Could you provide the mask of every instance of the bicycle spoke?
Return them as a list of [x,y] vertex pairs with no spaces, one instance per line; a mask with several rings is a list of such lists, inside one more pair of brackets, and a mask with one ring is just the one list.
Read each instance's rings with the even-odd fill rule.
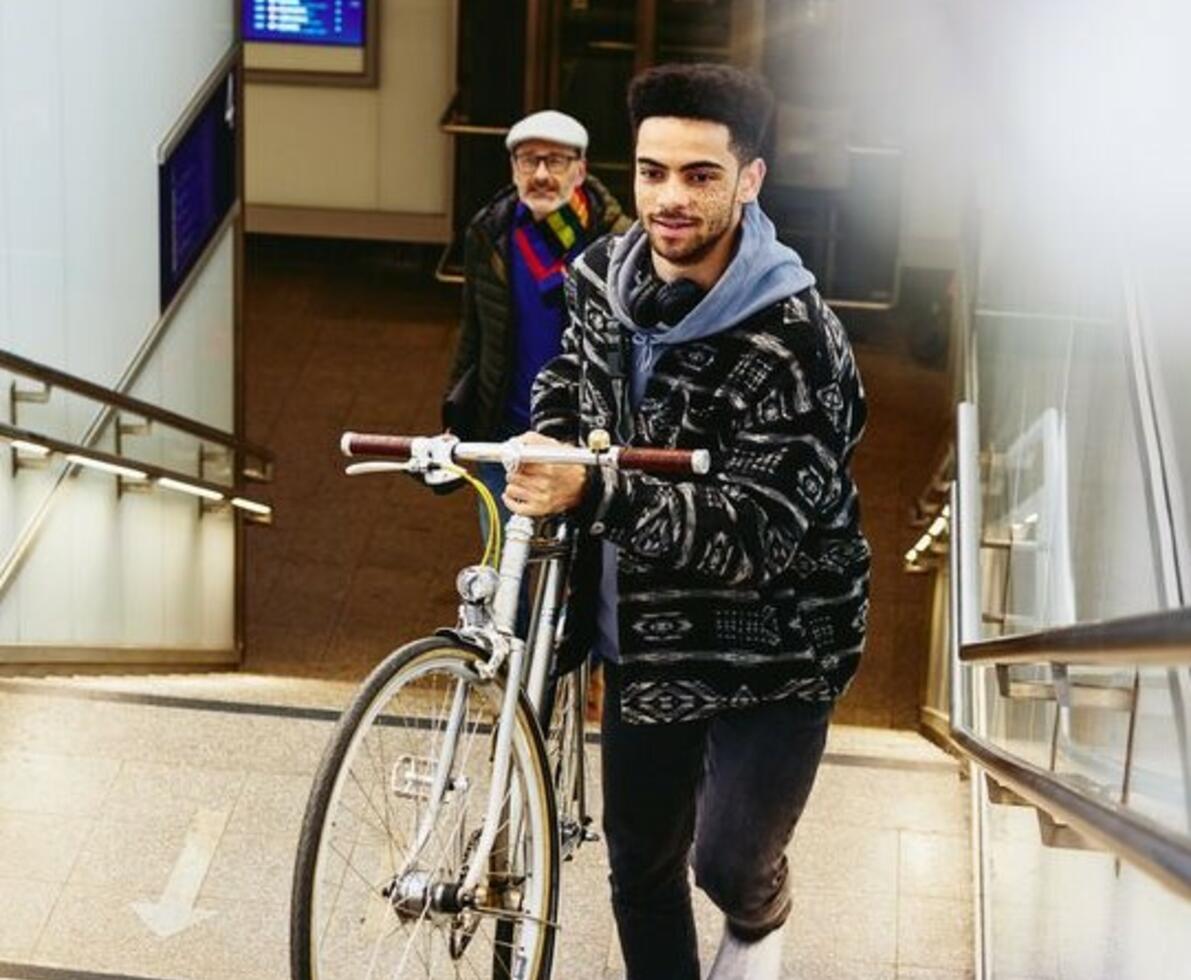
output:
[[[384,813],[384,822],[385,838],[389,845],[390,853],[390,866],[396,870],[398,864],[396,855],[393,849],[394,826],[391,821],[390,796],[388,782],[391,772],[385,758],[384,749],[384,729],[376,729],[376,737],[377,749],[380,756],[380,782]],[[374,761],[370,751],[368,755],[370,762]]]
[[[410,979],[507,980],[514,963],[526,963],[533,978],[550,945],[539,930],[555,930],[550,866],[540,867],[544,855],[554,860],[542,792],[548,792],[549,768],[527,740],[522,707],[507,738],[515,739],[508,781],[497,794],[493,852],[477,867],[477,848],[490,804],[493,759],[505,689],[498,681],[479,683],[470,671],[473,654],[444,656],[448,668],[429,667],[375,688],[365,712],[358,708],[336,766],[336,781],[325,801],[318,844],[322,855],[311,889],[314,969],[312,980]],[[442,908],[433,888],[460,882],[472,867],[495,901],[455,913]]]

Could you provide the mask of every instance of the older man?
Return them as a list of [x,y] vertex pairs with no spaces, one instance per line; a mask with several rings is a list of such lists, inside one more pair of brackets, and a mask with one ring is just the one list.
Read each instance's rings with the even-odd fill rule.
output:
[[[630,224],[614,197],[586,171],[587,130],[577,119],[552,109],[533,113],[517,122],[507,134],[513,184],[502,189],[470,222],[465,239],[465,277],[462,324],[448,386],[449,393],[469,371],[475,372],[466,381],[465,410],[447,418],[452,427],[472,439],[502,439],[529,429],[531,385],[540,368],[559,353],[566,316],[562,287],[569,262],[593,241],[608,232],[624,230]],[[506,478],[502,466],[495,464],[481,469],[481,476],[500,502]]]

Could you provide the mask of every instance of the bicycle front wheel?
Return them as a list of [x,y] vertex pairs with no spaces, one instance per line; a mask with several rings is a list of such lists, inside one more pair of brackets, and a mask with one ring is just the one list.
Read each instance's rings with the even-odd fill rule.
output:
[[558,898],[558,848],[555,810],[545,752],[528,703],[522,695],[513,726],[510,777],[502,792],[501,821],[475,903],[460,905],[452,891],[471,867],[488,804],[499,715],[505,687],[501,680],[480,681],[477,653],[435,636],[395,651],[373,671],[337,725],[314,780],[301,835],[295,869],[291,929],[291,961],[294,980],[492,977],[496,980],[547,980],[552,958]]

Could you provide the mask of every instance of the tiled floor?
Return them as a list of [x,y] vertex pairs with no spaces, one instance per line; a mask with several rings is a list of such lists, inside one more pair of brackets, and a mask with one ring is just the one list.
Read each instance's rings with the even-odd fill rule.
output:
[[[335,711],[351,689],[345,685],[239,676],[0,682],[0,978],[74,978],[87,971],[154,980],[284,980],[287,975],[287,926],[290,870],[307,789]],[[957,980],[970,975],[971,915],[966,793],[953,761],[913,734],[836,726],[807,812],[790,847],[796,901],[785,939],[786,976],[801,980]],[[622,975],[608,903],[603,845],[587,845],[564,870],[563,923],[555,976],[567,980],[611,980]],[[710,961],[719,933],[718,913],[700,895],[697,907],[705,963]],[[59,968],[62,973],[38,973],[30,965]]]

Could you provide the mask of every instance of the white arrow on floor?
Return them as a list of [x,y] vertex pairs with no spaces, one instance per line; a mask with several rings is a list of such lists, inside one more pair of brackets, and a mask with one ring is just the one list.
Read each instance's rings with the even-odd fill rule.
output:
[[160,938],[168,938],[216,914],[215,912],[195,908],[196,899],[230,815],[230,810],[199,809],[196,813],[187,832],[185,841],[161,897],[156,901],[132,902],[131,906],[150,930]]

